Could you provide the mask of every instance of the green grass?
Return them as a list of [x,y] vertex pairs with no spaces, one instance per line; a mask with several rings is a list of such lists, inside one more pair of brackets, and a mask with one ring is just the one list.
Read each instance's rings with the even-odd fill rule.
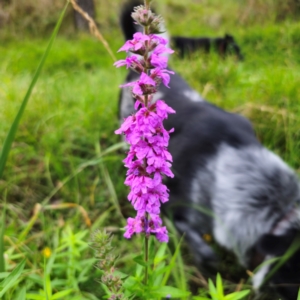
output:
[[[26,257],[24,273],[18,280],[28,294],[43,288],[51,280],[53,293],[72,288],[72,299],[101,299],[102,288],[94,279],[100,276],[93,267],[93,253],[87,244],[90,234],[94,229],[105,226],[116,234],[115,242],[120,254],[119,267],[128,271],[133,269],[132,254],[141,250],[140,238],[128,242],[117,229],[125,224],[114,201],[117,197],[124,217],[133,214],[126,199],[126,189],[123,184],[125,173],[122,163],[125,151],[120,149],[104,154],[121,140],[113,132],[118,126],[117,114],[119,86],[126,75],[126,71],[112,67],[112,61],[102,45],[89,35],[77,35],[66,25],[55,42],[23,116],[0,184],[0,202],[1,212],[6,200],[5,261],[6,272],[11,271]],[[234,35],[245,56],[245,62],[237,62],[233,57],[223,60],[215,54],[201,56],[195,54],[192,60],[180,60],[174,55],[169,64],[211,102],[229,110],[241,113],[251,119],[260,140],[268,147],[279,154],[294,168],[299,169],[300,120],[299,116],[300,86],[300,52],[300,24],[291,16],[279,21],[275,1],[256,1],[255,8],[248,10],[247,1],[192,1],[166,0],[158,2],[158,8],[165,18],[170,32],[175,35],[197,36],[204,35],[218,36],[227,32]],[[31,81],[38,62],[46,47],[49,35],[23,34],[17,30],[12,36],[2,31],[3,38],[0,47],[0,145],[4,139]],[[123,39],[118,28],[116,9],[118,1],[110,6],[107,2],[100,1],[104,9],[97,14],[102,32],[115,53],[122,44]],[[177,265],[179,272],[170,279],[183,285],[181,273],[185,272],[187,278],[195,278],[188,259],[183,257],[186,262],[185,268]],[[12,289],[4,300],[20,297],[25,293],[24,289]],[[52,252],[50,258],[45,259],[42,252],[48,246]],[[93,225],[89,228],[84,210],[88,215]],[[103,153],[100,164],[96,161]],[[66,203],[76,203],[74,208]],[[34,205],[44,203],[43,208]]]

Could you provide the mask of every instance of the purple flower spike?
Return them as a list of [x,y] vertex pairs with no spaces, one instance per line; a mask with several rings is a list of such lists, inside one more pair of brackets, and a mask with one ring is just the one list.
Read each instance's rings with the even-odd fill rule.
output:
[[[162,221],[159,215],[161,205],[169,200],[169,191],[163,183],[163,176],[174,177],[171,168],[172,157],[167,148],[171,133],[174,129],[168,131],[163,128],[163,121],[171,114],[176,112],[162,100],[158,100],[153,104],[153,95],[156,91],[160,82],[169,88],[170,75],[175,73],[167,69],[168,57],[165,55],[175,52],[166,46],[169,41],[154,34],[146,35],[139,32],[134,34],[133,39],[125,43],[119,50],[139,54],[128,57],[124,60],[120,60],[115,63],[116,67],[125,66],[134,70],[142,75],[137,81],[124,84],[120,87],[132,87],[133,96],[136,100],[134,107],[137,111],[134,115],[127,117],[124,122],[114,133],[125,135],[125,140],[131,145],[127,155],[123,161],[127,170],[126,178],[124,184],[128,186],[130,191],[127,197],[137,212],[136,218],[128,218],[124,238],[130,238],[135,234],[144,233],[147,237],[154,234],[159,242],[168,242],[168,233],[166,227],[162,226]],[[149,31],[158,26],[159,18],[153,18],[155,24],[148,24],[152,13],[144,8],[140,8],[134,12],[141,24],[147,26]]]

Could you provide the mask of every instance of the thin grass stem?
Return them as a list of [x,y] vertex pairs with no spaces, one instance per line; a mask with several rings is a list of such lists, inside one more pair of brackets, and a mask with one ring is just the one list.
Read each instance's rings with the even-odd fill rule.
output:
[[145,236],[145,261],[146,265],[145,270],[145,275],[144,282],[146,286],[148,282],[148,268],[149,268],[148,264],[149,258],[149,236],[148,238],[146,234]]

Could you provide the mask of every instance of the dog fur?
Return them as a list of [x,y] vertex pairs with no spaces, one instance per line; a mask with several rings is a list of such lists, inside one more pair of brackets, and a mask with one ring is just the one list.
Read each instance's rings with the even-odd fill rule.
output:
[[[278,156],[261,145],[257,138],[250,122],[242,116],[225,111],[207,102],[194,90],[189,86],[181,76],[176,73],[171,78],[169,89],[162,85],[153,100],[162,99],[175,110],[176,114],[170,116],[164,123],[167,130],[175,127],[175,132],[171,134],[169,150],[173,157],[172,170],[176,177],[166,179],[166,184],[170,191],[170,201],[163,206],[164,212],[171,217],[179,233],[185,233],[185,237],[199,270],[217,271],[220,260],[211,247],[202,237],[206,234],[211,235],[217,243],[235,254],[240,264],[246,268],[256,268],[255,257],[259,254],[261,263],[284,253],[300,233],[300,191],[298,177]],[[286,299],[295,300],[300,283],[300,251],[298,250],[273,276],[268,282]],[[130,89],[122,89],[119,100],[119,117],[121,121],[134,112],[134,102]],[[265,265],[254,275],[253,284],[256,289],[260,288],[272,265]],[[139,75],[130,69],[125,81],[130,82],[137,80]],[[134,26],[132,21],[122,27],[124,32],[130,32],[126,27]],[[132,7],[126,6],[123,12],[132,11]]]
[[213,48],[223,57],[231,53],[236,55],[239,60],[243,60],[244,58],[242,54],[239,46],[237,45],[233,36],[226,33],[224,37],[211,38],[207,37],[200,37],[196,38],[177,36],[172,36],[171,41],[174,48],[178,50],[179,56],[182,58],[194,52],[199,51],[203,51],[207,53]]

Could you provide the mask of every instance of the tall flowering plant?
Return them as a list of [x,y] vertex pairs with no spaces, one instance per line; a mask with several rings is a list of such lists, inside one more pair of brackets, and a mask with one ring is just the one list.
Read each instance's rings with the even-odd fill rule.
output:
[[[99,266],[105,275],[102,279],[102,283],[106,288],[111,300],[176,298],[187,297],[190,293],[186,291],[185,283],[179,288],[166,285],[175,261],[179,251],[180,242],[172,258],[173,263],[166,264],[166,243],[169,239],[167,230],[160,217],[160,210],[161,204],[167,202],[169,195],[167,187],[162,182],[163,176],[174,177],[171,170],[172,156],[167,150],[170,134],[173,130],[166,130],[163,125],[163,121],[175,111],[162,100],[155,101],[153,96],[161,83],[169,88],[170,74],[175,74],[167,68],[168,55],[174,51],[167,47],[167,40],[159,36],[162,19],[152,13],[149,7],[149,0],[145,0],[145,5],[136,7],[131,15],[136,23],[144,27],[144,32],[135,33],[132,40],[127,41],[119,50],[129,53],[126,59],[117,61],[114,65],[118,67],[125,66],[137,72],[140,76],[136,81],[127,83],[120,87],[132,89],[132,94],[135,99],[135,113],[127,117],[119,129],[114,132],[118,134],[124,134],[130,148],[123,162],[128,169],[125,182],[130,190],[128,198],[137,212],[135,218],[128,218],[124,236],[129,239],[135,234],[144,234],[145,242],[144,261],[141,254],[134,258],[137,267],[135,275],[119,275],[114,267],[105,271],[104,267],[110,266],[111,259],[103,255],[111,251],[104,251],[102,245],[98,256]],[[105,245],[108,239],[105,233],[96,235],[93,244]],[[161,242],[157,252],[149,251],[153,245],[149,235],[155,236]],[[145,274],[141,273],[141,267],[145,268]]]
[[168,190],[162,181],[163,176],[174,177],[171,168],[172,157],[167,148],[170,134],[174,129],[168,131],[163,127],[163,122],[169,115],[176,112],[162,100],[153,101],[153,96],[156,92],[160,83],[168,87],[172,71],[166,69],[168,58],[165,54],[170,54],[174,51],[167,47],[167,40],[157,35],[160,31],[162,19],[154,14],[149,7],[149,1],[145,1],[145,5],[136,7],[132,16],[136,23],[144,27],[144,32],[135,33],[132,40],[127,41],[119,50],[132,54],[124,60],[120,60],[115,63],[116,67],[125,66],[132,69],[141,75],[137,81],[121,85],[122,88],[130,87],[135,101],[136,113],[126,118],[121,126],[115,133],[125,135],[125,139],[130,145],[129,151],[124,161],[125,165],[128,169],[125,182],[130,189],[128,199],[132,204],[137,213],[135,218],[128,218],[124,237],[131,238],[134,233],[144,233],[146,241],[152,233],[159,242],[168,242],[168,233],[166,227],[162,225],[162,221],[160,217],[160,205],[168,201]]

